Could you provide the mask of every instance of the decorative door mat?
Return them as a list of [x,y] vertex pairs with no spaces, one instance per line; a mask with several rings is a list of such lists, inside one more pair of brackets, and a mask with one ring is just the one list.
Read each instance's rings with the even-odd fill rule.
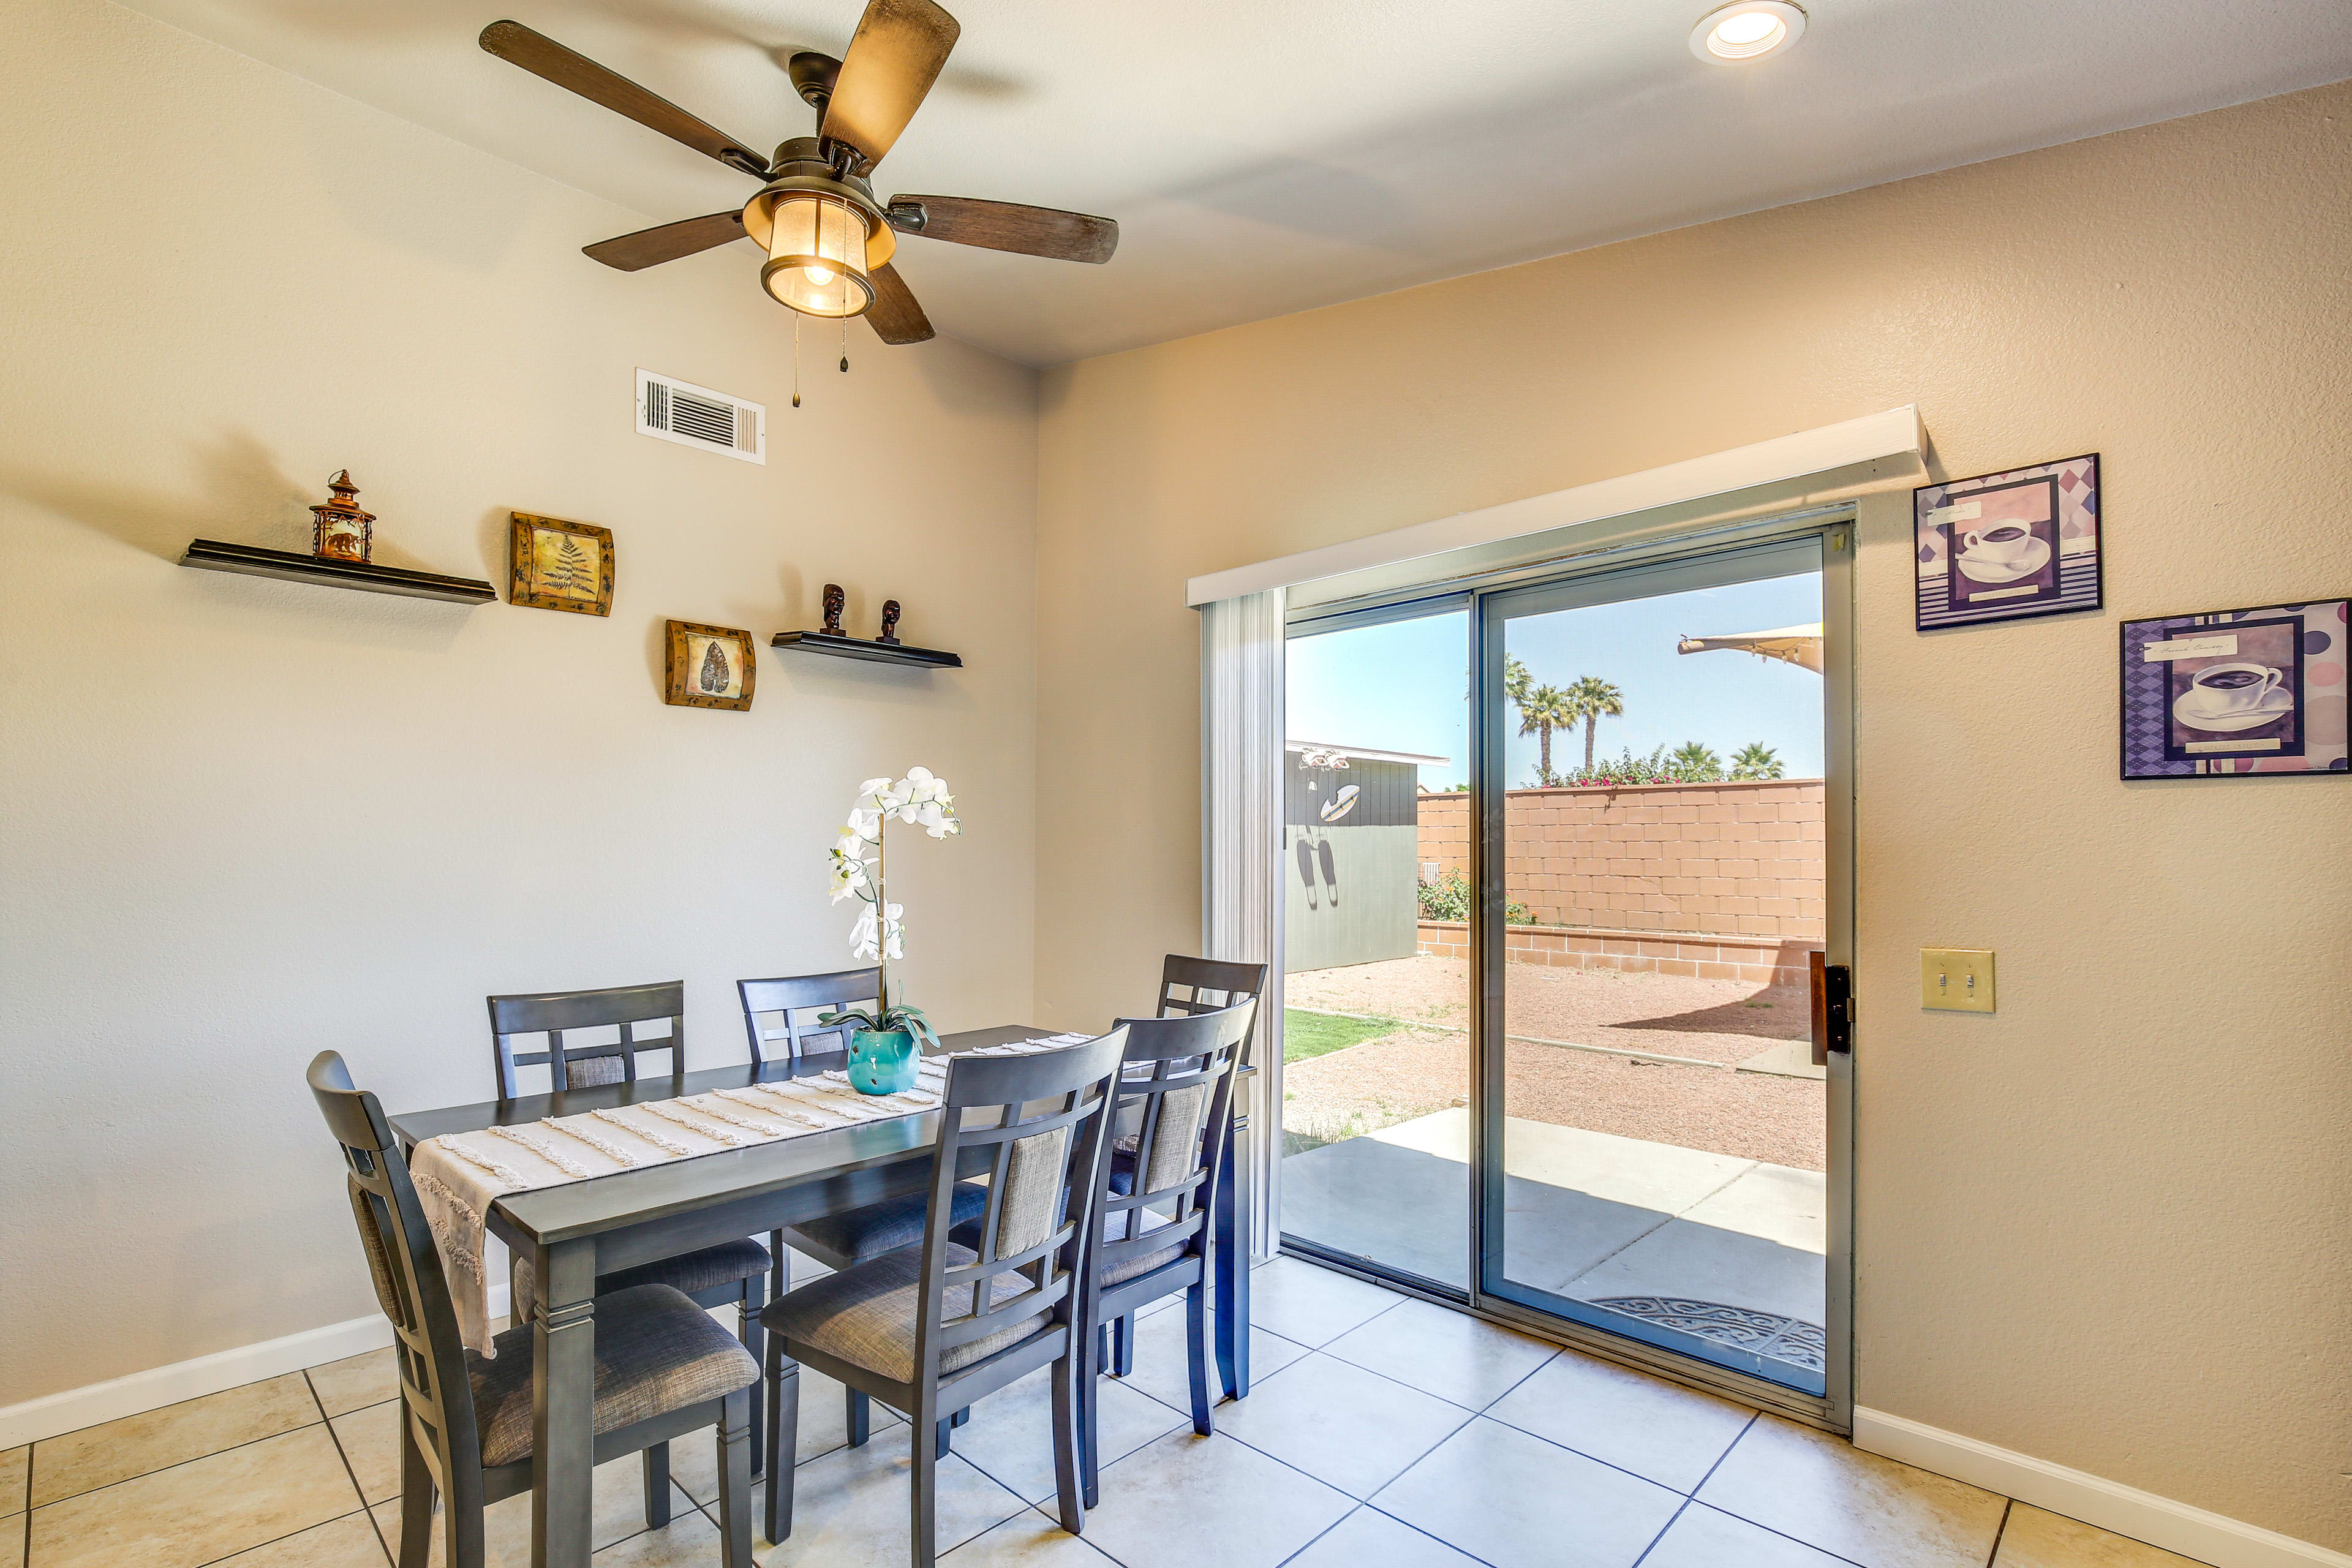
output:
[[1815,1372],[1826,1371],[1826,1335],[1822,1327],[1780,1314],[1693,1299],[1638,1295],[1591,1300],[1589,1304]]

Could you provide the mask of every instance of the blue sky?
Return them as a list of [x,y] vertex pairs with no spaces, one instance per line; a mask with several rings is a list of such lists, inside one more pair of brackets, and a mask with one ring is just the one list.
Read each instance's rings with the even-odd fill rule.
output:
[[[1809,670],[1735,652],[1677,655],[1677,638],[1764,630],[1820,620],[1820,578],[1807,574],[1564,611],[1510,622],[1507,647],[1528,666],[1538,684],[1564,685],[1587,673],[1612,681],[1624,693],[1626,714],[1598,721],[1596,757],[1701,741],[1725,759],[1752,741],[1776,749],[1790,777],[1819,777],[1822,768],[1822,679]],[[1447,766],[1423,768],[1420,782],[1435,790],[1466,780],[1466,611],[1417,620],[1294,638],[1288,644],[1288,729],[1291,738],[1447,756]],[[1509,783],[1519,787],[1533,782],[1537,740],[1511,735]],[[1582,729],[1554,737],[1554,766],[1563,771],[1582,762]]]

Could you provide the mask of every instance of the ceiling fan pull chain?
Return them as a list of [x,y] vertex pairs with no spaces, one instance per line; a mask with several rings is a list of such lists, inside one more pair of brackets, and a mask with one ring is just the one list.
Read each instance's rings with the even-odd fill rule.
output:
[[795,409],[801,407],[800,375],[800,331],[801,313],[795,310],[793,314],[793,392],[792,405]]
[[839,366],[840,371],[845,374],[850,370],[846,350],[847,335],[847,317],[844,316],[841,320],[842,331],[842,353]]

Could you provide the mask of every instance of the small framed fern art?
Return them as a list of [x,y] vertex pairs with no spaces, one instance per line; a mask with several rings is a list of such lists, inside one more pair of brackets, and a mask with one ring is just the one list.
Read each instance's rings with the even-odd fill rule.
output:
[[755,673],[752,637],[745,630],[671,620],[667,622],[666,700],[668,704],[742,710],[751,707]]
[[596,525],[516,512],[511,514],[509,603],[515,605],[605,616],[610,614],[614,581],[614,557],[612,531]]

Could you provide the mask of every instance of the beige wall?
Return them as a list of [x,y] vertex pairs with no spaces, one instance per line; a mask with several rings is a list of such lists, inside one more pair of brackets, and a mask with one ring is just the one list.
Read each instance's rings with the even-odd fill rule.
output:
[[[7,226],[0,247],[7,375],[0,384],[0,781],[5,1003],[0,1024],[0,1405],[373,1311],[332,1152],[299,1076],[314,1051],[333,1046],[394,1110],[489,1096],[485,994],[685,977],[695,1062],[744,1058],[734,978],[846,963],[847,912],[824,902],[823,855],[858,779],[923,762],[955,784],[970,835],[892,858],[911,924],[907,986],[949,1026],[1023,1016],[1032,1001],[1034,374],[950,342],[887,350],[856,328],[847,377],[814,351],[807,407],[790,409],[790,319],[758,296],[754,257],[729,251],[631,277],[587,263],[581,244],[651,222],[95,0],[5,10]],[[194,535],[307,548],[307,504],[342,464],[364,488],[386,563],[500,580],[509,508],[593,521],[616,531],[619,586],[609,621],[497,605],[464,608],[183,570],[173,563]],[[745,714],[666,707],[659,699],[661,621],[673,616],[771,631],[814,622],[825,580],[850,584],[853,622],[870,629],[885,595],[905,600],[910,637],[965,653],[968,670],[930,676],[761,651],[755,707]],[[746,465],[633,434],[633,368],[643,364],[769,404],[770,464]]]
[[[1920,636],[1914,631],[1906,492],[1864,502],[1859,573],[1859,1397],[1864,1404],[2343,1549],[2352,1546],[2352,1138],[2343,976],[2352,972],[2352,797],[2342,779],[2118,784],[2115,756],[2116,618],[2352,593],[2345,436],[2352,418],[2352,87],[2342,86],[1082,363],[1047,374],[1040,453],[1040,776],[1058,802],[1039,868],[1038,994],[1056,1022],[1087,1023],[1134,1002],[1163,952],[1198,942],[1197,639],[1185,577],[1916,402],[1946,477],[2097,450],[2105,454],[2106,611]],[[1927,942],[1999,949],[2002,1011],[1991,1017],[1920,1013],[1915,950]]]

